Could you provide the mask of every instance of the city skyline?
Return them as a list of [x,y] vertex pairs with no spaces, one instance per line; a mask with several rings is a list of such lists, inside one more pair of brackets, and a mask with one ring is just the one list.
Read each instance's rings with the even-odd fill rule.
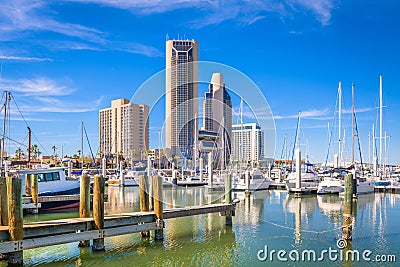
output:
[[[165,67],[165,38],[194,39],[199,42],[199,58],[232,66],[250,77],[263,92],[269,103],[275,119],[277,134],[275,157],[280,158],[285,134],[289,144],[295,133],[298,111],[302,112],[300,138],[303,150],[308,139],[310,161],[323,163],[327,154],[328,132],[327,123],[334,125],[338,82],[342,80],[344,105],[343,125],[349,138],[351,83],[355,83],[356,107],[363,157],[368,160],[368,136],[373,124],[378,128],[377,114],[379,86],[379,75],[383,74],[384,106],[384,128],[388,132],[389,163],[399,163],[400,153],[396,148],[400,145],[399,126],[395,115],[400,111],[397,68],[400,56],[396,49],[400,45],[397,13],[399,4],[394,1],[379,3],[371,1],[341,3],[327,0],[314,2],[295,0],[282,2],[274,1],[251,3],[239,1],[233,3],[221,1],[214,5],[200,1],[159,3],[154,4],[143,1],[62,1],[58,3],[42,1],[7,1],[0,13],[0,57],[2,64],[1,89],[12,91],[17,103],[36,136],[47,152],[41,148],[42,153],[52,154],[51,146],[56,145],[60,154],[62,143],[66,154],[75,154],[80,147],[81,137],[80,122],[84,120],[92,146],[97,150],[98,110],[106,107],[111,100],[122,97],[129,99],[146,79]],[[11,115],[10,136],[22,143],[26,135],[26,124],[15,109]],[[150,136],[150,147],[158,147],[157,135],[163,120],[151,119]],[[336,152],[337,142],[334,136],[338,129],[333,129],[330,158]],[[236,101],[232,109],[237,112],[239,107]],[[350,143],[347,139],[347,151]]]

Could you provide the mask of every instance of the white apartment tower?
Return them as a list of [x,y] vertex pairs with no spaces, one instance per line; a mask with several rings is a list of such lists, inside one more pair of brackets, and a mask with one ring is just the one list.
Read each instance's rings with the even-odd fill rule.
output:
[[99,143],[100,151],[105,154],[116,154],[121,153],[126,158],[140,158],[141,153],[145,152],[148,148],[149,136],[149,122],[148,124],[149,106],[142,104],[134,104],[126,99],[123,98],[111,101],[111,107],[99,110]]
[[232,125],[232,150],[231,159],[235,162],[243,161],[247,161],[256,162],[264,158],[264,132],[261,128],[257,123],[247,123],[245,124],[238,124]]
[[195,122],[195,118],[198,112],[198,62],[198,43],[193,40],[168,40],[166,43],[166,124],[166,149],[170,155],[175,155],[187,157],[191,157],[194,141],[196,137]]
[[219,157],[221,160],[219,166],[225,166],[228,164],[231,152],[232,117],[232,102],[229,94],[225,87],[223,73],[213,73],[208,92],[205,93],[203,105],[203,129],[209,131],[218,133],[217,146]]

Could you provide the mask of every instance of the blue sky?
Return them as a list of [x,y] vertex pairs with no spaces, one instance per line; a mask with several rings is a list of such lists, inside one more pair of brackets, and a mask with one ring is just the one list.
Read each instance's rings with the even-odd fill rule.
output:
[[[379,1],[289,0],[246,1],[156,0],[69,0],[51,1],[29,0],[3,0],[0,9],[0,55],[2,62],[1,89],[11,91],[25,118],[39,141],[41,151],[50,154],[54,144],[60,153],[62,143],[66,154],[74,154],[80,147],[80,122],[84,120],[93,150],[97,152],[98,109],[107,107],[112,99],[123,97],[130,99],[137,88],[151,76],[165,67],[165,37],[196,39],[199,43],[199,60],[219,62],[236,68],[251,78],[263,92],[276,119],[276,158],[280,157],[285,133],[290,143],[295,131],[298,111],[304,112],[301,122],[301,141],[304,150],[307,138],[310,158],[313,162],[324,162],[327,152],[327,123],[334,124],[338,82],[343,81],[345,110],[351,107],[351,83],[355,82],[357,115],[364,160],[368,155],[368,134],[377,117],[379,74],[383,74],[385,114],[384,125],[388,135],[388,162],[397,163],[399,158],[399,123],[396,115],[400,112],[399,70],[400,24],[398,13],[400,2],[393,0]],[[26,125],[15,108],[11,113],[10,137],[22,143],[26,136]],[[151,117],[151,146],[157,146],[157,133],[162,124],[163,116]],[[342,124],[347,127],[347,147],[350,148],[350,116],[346,113]],[[331,151],[337,151],[336,129],[334,129]],[[15,151],[17,145],[10,143],[11,152]]]

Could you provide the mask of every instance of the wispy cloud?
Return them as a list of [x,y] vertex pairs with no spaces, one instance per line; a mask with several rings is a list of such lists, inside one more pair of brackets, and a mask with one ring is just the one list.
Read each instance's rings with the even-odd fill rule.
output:
[[57,41],[53,47],[53,40],[46,40],[46,42],[35,42],[38,44],[55,49],[58,47],[62,49],[75,50],[97,50],[101,51],[114,50],[123,51],[129,53],[141,54],[148,56],[162,56],[161,52],[153,47],[138,43],[132,42],[118,42],[109,38],[109,34],[95,28],[79,24],[62,21],[57,20],[55,16],[57,13],[51,9],[51,4],[55,5],[57,3],[40,0],[10,0],[0,8],[0,31],[2,40],[17,40],[24,39],[31,34],[39,32],[52,32],[74,39],[65,41]]
[[316,18],[323,26],[329,23],[334,5],[333,0],[288,0],[284,1],[272,0],[259,1],[247,0],[219,0],[215,1],[207,0],[172,0],[168,1],[160,0],[115,0],[111,1],[107,0],[64,0],[69,2],[88,3],[92,3],[120,9],[127,9],[133,12],[145,15],[162,13],[179,9],[190,8],[195,8],[207,14],[200,19],[193,22],[193,27],[199,27],[207,25],[217,24],[223,21],[230,20],[235,20],[243,24],[248,25],[266,17],[271,13],[275,13],[281,16],[290,16],[292,13],[297,12],[301,9],[312,12]]
[[316,16],[317,20],[321,22],[322,25],[326,25],[329,24],[331,17],[331,13],[334,8],[334,4],[333,0],[286,0],[286,3],[294,10],[298,9],[296,8],[298,7],[307,10],[311,11]]
[[[38,77],[40,78],[13,80],[2,80],[0,87],[6,90],[11,91],[13,95],[17,100],[19,110],[23,113],[28,114],[46,112],[55,112],[59,113],[72,112],[87,112],[97,110],[99,107],[103,98],[102,96],[93,100],[85,101],[77,97],[72,102],[72,99],[76,90],[66,85],[59,85],[59,83],[46,77]],[[20,111],[14,110],[12,114],[17,115]],[[64,81],[63,83],[68,83]]]
[[74,90],[65,86],[58,85],[55,81],[48,78],[42,77],[30,79],[8,80],[2,80],[1,85],[5,90],[16,92],[23,93],[23,96],[41,96],[45,95],[50,96],[63,96],[68,95],[74,91]]
[[[376,110],[376,108],[372,108],[366,107],[367,108],[363,108],[355,109],[355,113],[363,113]],[[345,114],[351,114],[352,112],[352,110],[350,109],[349,109],[342,110],[342,113]]]
[[36,97],[40,104],[33,107],[31,106],[23,106],[22,109],[27,111],[32,110],[36,112],[40,112],[63,113],[77,113],[88,112],[98,110],[103,97],[98,97],[100,98],[94,100],[82,102],[74,101],[73,102],[67,101],[63,101],[59,99],[52,97]]
[[29,57],[11,56],[0,55],[0,59],[12,61],[40,61],[38,62],[45,61],[53,61],[53,59],[49,58],[45,58]]
[[[332,118],[332,117],[329,116],[329,110],[327,109],[320,110],[314,109],[313,110],[303,111],[300,112],[300,115],[301,119],[307,118],[305,119],[322,120],[328,120]],[[299,112],[298,114],[288,115],[275,115],[274,118],[275,120],[286,119],[297,119],[299,115]]]

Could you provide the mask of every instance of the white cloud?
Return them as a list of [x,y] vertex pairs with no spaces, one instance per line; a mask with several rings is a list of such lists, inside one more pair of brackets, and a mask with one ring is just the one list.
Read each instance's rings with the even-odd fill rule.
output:
[[[3,80],[0,85],[3,88],[11,92],[13,97],[18,105],[18,109],[24,114],[29,114],[45,112],[55,112],[59,113],[72,112],[86,112],[98,110],[103,97],[100,97],[96,99],[87,101],[79,97],[73,97],[75,90],[65,85],[59,85],[56,81],[43,77],[38,78],[14,80]],[[11,112],[11,114],[16,116],[20,114],[16,107]],[[64,81],[63,83],[68,83]],[[75,100],[70,100],[72,98]]]
[[[328,116],[329,114],[329,110],[327,109],[320,110],[314,109],[313,110],[303,111],[300,112],[300,115],[301,119],[308,118],[306,119],[323,120],[328,120],[332,118]],[[294,114],[292,115],[275,115],[274,118],[275,120],[284,119],[297,119],[299,114]]]
[[[375,108],[371,108],[367,107],[368,108],[363,108],[355,109],[355,113],[363,113],[375,110]],[[349,109],[342,110],[342,113],[345,114],[351,114],[352,112],[352,110],[350,109]]]
[[333,0],[286,0],[287,4],[293,8],[291,9],[296,9],[297,6],[313,12],[316,17],[321,23],[323,25],[328,25],[331,18],[331,13],[334,7],[334,5]]
[[0,55],[0,59],[14,61],[53,61],[53,60],[49,58],[45,58],[29,57],[11,56]]
[[40,0],[12,0],[0,8],[0,28],[1,40],[16,40],[25,39],[29,33],[41,32],[45,31],[57,33],[67,37],[80,40],[79,42],[75,40],[63,41],[56,41],[54,45],[52,40],[46,40],[46,42],[34,41],[32,42],[54,49],[58,47],[62,49],[79,50],[114,50],[123,51],[129,53],[142,54],[148,56],[162,56],[161,52],[153,47],[138,43],[133,42],[129,43],[121,42],[115,42],[107,38],[108,34],[98,29],[74,23],[64,22],[59,21],[55,18],[56,12],[51,9],[48,2]]
[[179,9],[188,8],[195,8],[202,11],[206,11],[207,16],[193,22],[193,26],[198,27],[215,24],[228,20],[235,20],[247,25],[254,23],[256,21],[265,17],[267,13],[276,13],[282,16],[288,16],[294,12],[298,12],[298,8],[304,9],[313,13],[318,21],[323,25],[328,25],[334,5],[333,0],[288,0],[284,1],[272,0],[259,1],[249,0],[174,0],[167,1],[161,0],[111,0],[65,0],[63,1],[82,3],[92,3],[120,9],[127,9],[133,12],[145,15],[152,14],[162,13]]
[[67,95],[73,92],[74,90],[65,86],[58,85],[55,81],[44,77],[40,77],[31,79],[7,80],[1,80],[1,86],[9,91],[23,93],[23,96],[45,96],[43,95],[52,96],[62,96]]

